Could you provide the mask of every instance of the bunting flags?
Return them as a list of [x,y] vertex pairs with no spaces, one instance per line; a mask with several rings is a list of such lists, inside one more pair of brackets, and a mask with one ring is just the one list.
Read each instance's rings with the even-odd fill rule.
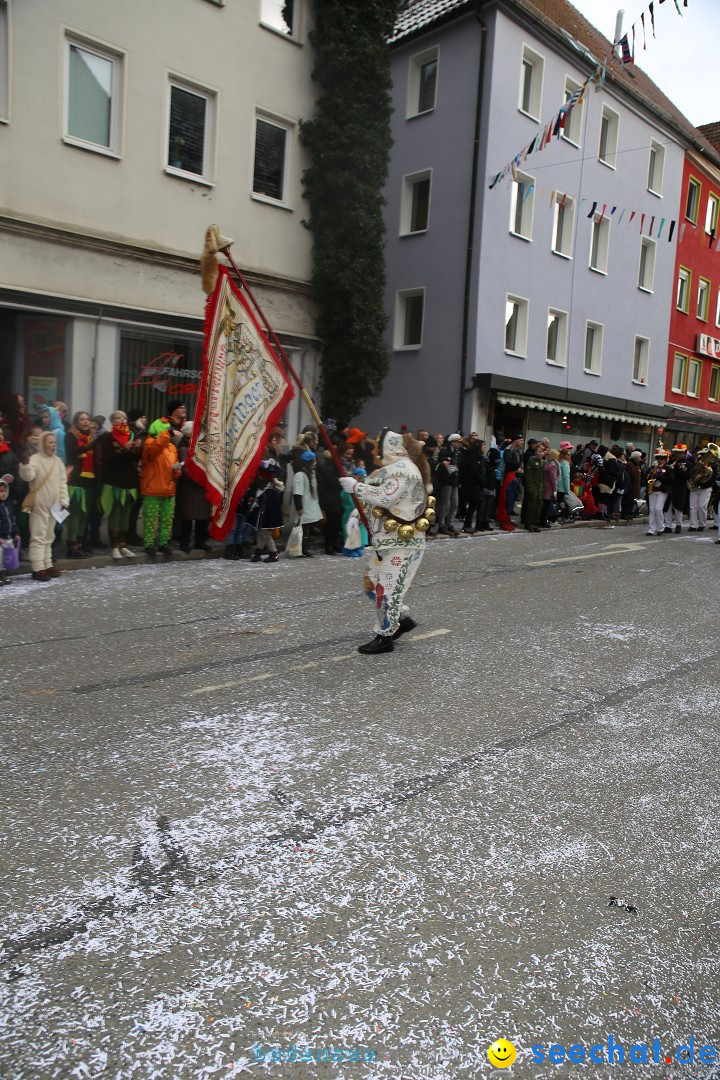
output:
[[[612,50],[599,60],[594,71],[585,81],[565,102],[553,117],[514,158],[497,173],[490,178],[489,189],[492,190],[505,178],[512,167],[522,163],[530,154],[542,151],[549,143],[552,137],[560,138],[568,125],[568,119],[574,107],[583,102],[585,93],[592,82],[596,93],[604,89],[606,81],[608,64],[617,59],[616,50],[621,49],[621,61],[624,65],[635,63],[636,21],[632,25],[629,32],[624,34],[618,41],[613,43]],[[650,17],[653,38],[656,38],[654,6],[655,0],[650,0],[646,10]],[[643,35],[643,50],[647,49],[645,10],[639,16]],[[678,14],[682,16],[679,0],[673,0]],[[611,69],[610,74],[611,80],[615,80],[615,72]],[[688,0],[683,0],[683,6],[688,7]],[[661,5],[666,0],[657,0]]]

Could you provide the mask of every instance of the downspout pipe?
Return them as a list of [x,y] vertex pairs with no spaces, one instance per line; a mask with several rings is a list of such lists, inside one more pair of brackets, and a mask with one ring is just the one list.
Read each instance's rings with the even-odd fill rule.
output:
[[457,431],[462,431],[464,423],[465,401],[468,358],[469,324],[471,305],[471,290],[474,250],[474,242],[480,146],[480,135],[487,29],[479,14],[487,0],[476,0],[474,14],[481,31],[475,117],[470,199],[464,294],[460,378]]

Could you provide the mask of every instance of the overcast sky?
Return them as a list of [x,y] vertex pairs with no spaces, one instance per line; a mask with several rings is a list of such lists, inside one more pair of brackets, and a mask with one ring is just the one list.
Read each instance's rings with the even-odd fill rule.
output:
[[682,17],[678,16],[673,0],[654,3],[656,39],[652,38],[649,18],[646,13],[647,51],[642,50],[642,30],[639,16],[648,9],[648,0],[628,0],[624,3],[611,0],[571,0],[575,7],[609,39],[613,39],[617,9],[624,9],[623,33],[636,23],[636,62],[695,126],[720,120],[720,80],[717,74],[717,49],[720,42],[720,0],[688,0],[687,8],[683,7],[683,0],[679,0]]

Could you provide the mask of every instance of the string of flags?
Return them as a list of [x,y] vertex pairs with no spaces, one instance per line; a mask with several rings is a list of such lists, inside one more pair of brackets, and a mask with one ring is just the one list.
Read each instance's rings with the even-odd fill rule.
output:
[[[647,40],[645,14],[648,14],[653,38],[656,38],[655,27],[655,0],[650,0],[647,9],[641,13],[639,20],[632,24],[631,30],[614,43],[611,49],[598,63],[594,71],[567,99],[555,115],[527,145],[491,179],[489,187],[492,191],[511,172],[515,179],[515,172],[531,154],[543,151],[553,137],[561,138],[574,108],[584,102],[585,94],[592,83],[596,93],[604,88],[608,74],[608,64],[617,59],[616,50],[620,47],[622,64],[630,64],[635,62],[636,30],[639,22],[643,38],[643,49],[647,50]],[[678,14],[682,16],[680,0],[673,0]],[[611,82],[615,80],[615,73],[610,68],[609,75]],[[687,8],[689,0],[682,0],[683,7]],[[657,0],[661,6],[667,0]]]
[[[646,236],[658,241],[665,237],[668,243],[672,243],[678,224],[677,220],[639,210],[612,205],[586,196],[579,198],[557,189],[551,189],[549,203],[551,208],[557,199],[560,210],[564,208],[568,199],[576,201],[578,214],[584,213],[586,204],[591,204],[585,216],[591,221],[599,214],[598,225],[607,218],[618,228],[624,220],[626,231],[635,221],[640,236]],[[688,228],[695,234],[699,246],[707,245],[710,249],[720,253],[720,236],[716,225],[709,233],[702,226],[690,221],[684,221],[680,225],[677,235],[678,243],[682,242]],[[535,181],[528,184],[516,176],[514,178],[518,184],[518,199],[524,203],[534,190],[540,199],[544,199],[548,190],[544,187],[536,187]]]

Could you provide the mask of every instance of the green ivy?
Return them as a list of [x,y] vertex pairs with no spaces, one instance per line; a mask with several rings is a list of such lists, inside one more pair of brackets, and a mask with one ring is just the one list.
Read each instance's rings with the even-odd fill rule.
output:
[[308,226],[313,234],[313,289],[318,312],[317,333],[323,343],[321,366],[321,406],[323,414],[346,420],[359,414],[366,400],[379,394],[390,363],[384,337],[387,321],[384,306],[384,255],[383,188],[386,180],[391,142],[390,55],[387,41],[392,32],[400,0],[314,0],[315,28],[310,36],[316,54],[313,76],[320,89],[315,116],[301,126],[301,140],[309,151],[311,164],[302,177],[310,212]]

